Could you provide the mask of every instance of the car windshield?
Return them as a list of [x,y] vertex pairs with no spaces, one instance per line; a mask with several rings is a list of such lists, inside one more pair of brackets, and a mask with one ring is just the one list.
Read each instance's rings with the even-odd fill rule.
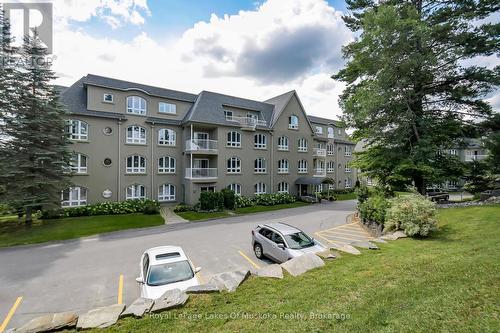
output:
[[304,233],[303,232],[299,232],[297,233],[285,235],[286,240],[289,247],[289,248],[294,249],[300,249],[310,247],[314,245],[314,241],[308,236]]
[[188,261],[184,260],[185,261],[174,262],[162,264],[154,265],[150,267],[150,270],[148,275],[147,284],[151,286],[159,286],[173,283],[188,280],[194,277],[194,273]]

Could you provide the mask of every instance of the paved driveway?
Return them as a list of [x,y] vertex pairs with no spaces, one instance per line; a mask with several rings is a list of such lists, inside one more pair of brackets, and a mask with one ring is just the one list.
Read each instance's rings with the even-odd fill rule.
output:
[[345,224],[346,218],[355,208],[355,201],[342,201],[333,203],[326,203],[272,212],[193,223],[181,224],[144,229],[124,231],[92,237],[49,244],[0,249],[0,324],[18,298],[23,297],[8,327],[18,326],[32,318],[48,312],[72,311],[81,312],[96,307],[117,303],[119,295],[119,279],[123,275],[123,302],[128,304],[139,296],[139,289],[135,280],[139,272],[139,259],[144,250],[151,247],[165,245],[178,245],[183,247],[196,266],[202,266],[201,279],[206,282],[213,274],[232,269],[260,267],[269,264],[255,258],[251,245],[251,229],[260,223],[273,222],[285,222],[298,227],[312,235],[319,231]]

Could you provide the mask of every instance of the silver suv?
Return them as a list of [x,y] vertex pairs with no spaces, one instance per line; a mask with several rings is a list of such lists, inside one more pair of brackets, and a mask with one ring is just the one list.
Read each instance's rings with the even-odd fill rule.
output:
[[266,257],[276,262],[281,263],[306,253],[316,253],[328,250],[325,246],[315,240],[299,229],[283,223],[273,223],[269,224],[260,225],[252,231],[252,243],[255,255],[260,259]]

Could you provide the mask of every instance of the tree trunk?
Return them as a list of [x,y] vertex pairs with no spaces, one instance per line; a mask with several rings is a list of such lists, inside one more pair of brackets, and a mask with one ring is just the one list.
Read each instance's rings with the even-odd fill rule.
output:
[[32,225],[32,207],[27,207],[26,209],[25,226],[27,227],[31,227]]
[[420,194],[425,195],[425,183],[423,177],[419,176],[414,176],[413,179],[415,186]]

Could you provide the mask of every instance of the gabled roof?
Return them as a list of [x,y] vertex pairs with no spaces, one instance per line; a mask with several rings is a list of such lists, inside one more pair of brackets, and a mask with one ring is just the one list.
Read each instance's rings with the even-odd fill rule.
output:
[[332,124],[336,126],[340,126],[340,122],[335,120],[325,118],[314,116],[308,116],[310,122],[320,124],[326,125],[330,125]]
[[148,95],[172,99],[183,101],[192,102],[196,101],[197,95],[189,93],[162,88],[156,87],[148,85],[137,83],[106,77],[90,74],[83,78],[83,84],[89,85],[120,90],[124,91],[133,90],[140,91]]
[[78,113],[87,111],[86,102],[87,104],[87,99],[83,84],[84,77],[83,77],[77,81],[72,85],[66,89],[61,93],[60,100],[62,104],[66,106],[71,113]]
[[279,118],[284,109],[288,104],[294,94],[304,115],[311,130],[314,135],[314,130],[309,119],[304,107],[298,95],[295,90],[277,96],[272,98],[265,101],[265,103],[269,103],[274,105],[273,121],[270,127],[274,127],[275,123]]

